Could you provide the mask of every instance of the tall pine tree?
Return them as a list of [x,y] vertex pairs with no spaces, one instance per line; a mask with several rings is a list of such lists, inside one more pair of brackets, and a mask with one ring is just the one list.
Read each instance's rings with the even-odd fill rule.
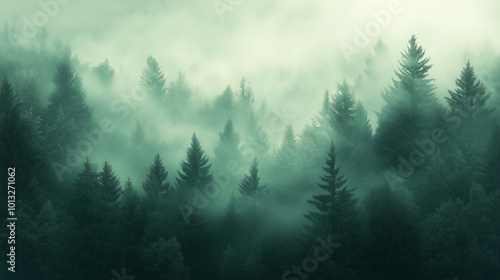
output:
[[80,77],[76,72],[75,67],[72,62],[69,49],[63,56],[57,65],[54,81],[55,90],[49,98],[49,104],[46,111],[45,120],[49,126],[55,122],[59,110],[61,109],[68,120],[74,120],[77,131],[80,131],[89,127],[91,123],[91,111],[86,101],[85,94]]
[[178,171],[178,176],[176,180],[178,188],[186,199],[192,198],[193,193],[193,189],[197,188],[201,190],[208,184],[212,183],[213,179],[212,172],[210,171],[211,165],[209,163],[209,159],[205,154],[201,147],[201,145],[195,133],[194,133],[191,139],[191,146],[187,150],[187,156],[186,160],[181,162],[181,171]]
[[162,71],[156,59],[149,55],[146,62],[146,66],[143,71],[141,77],[141,87],[149,94],[158,100],[162,100],[165,96],[166,90],[166,80]]
[[417,40],[414,35],[410,40],[407,48],[402,54],[402,58],[399,62],[399,68],[395,73],[397,78],[393,80],[393,85],[382,94],[385,103],[378,115],[379,119],[379,123],[375,137],[376,150],[385,157],[388,163],[396,163],[399,155],[407,155],[415,148],[415,139],[431,138],[430,132],[434,129],[441,126],[444,111],[435,94],[435,87],[432,79],[428,78],[430,67],[429,58],[425,57],[425,52],[423,48],[417,44]]
[[312,200],[307,201],[316,208],[316,211],[309,211],[305,217],[312,224],[304,225],[313,238],[319,236],[323,237],[332,236],[332,238],[341,238],[348,230],[354,212],[354,208],[356,201],[353,197],[353,190],[346,185],[347,180],[344,176],[340,174],[340,167],[336,167],[336,156],[334,144],[332,142],[329,149],[328,156],[326,160],[326,165],[323,169],[327,175],[320,177],[322,183],[317,185],[326,192],[322,194],[314,195]]
[[159,154],[156,154],[153,162],[149,169],[149,173],[146,178],[142,185],[144,191],[148,199],[153,199],[153,200],[157,199],[160,194],[167,192],[170,188],[170,184],[166,181],[168,176],[168,172],[165,168]]

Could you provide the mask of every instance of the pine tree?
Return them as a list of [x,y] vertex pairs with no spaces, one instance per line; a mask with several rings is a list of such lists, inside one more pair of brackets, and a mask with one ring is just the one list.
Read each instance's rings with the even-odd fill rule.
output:
[[221,162],[233,161],[240,162],[242,157],[238,149],[240,142],[240,138],[237,132],[234,131],[233,122],[229,118],[224,127],[224,131],[219,133],[219,140],[215,149],[215,156],[218,161]]
[[492,93],[486,93],[486,88],[477,77],[472,66],[468,60],[461,73],[459,78],[455,82],[457,89],[454,91],[448,90],[450,96],[445,98],[451,108],[452,112],[464,112],[473,115],[479,114],[482,110],[485,114],[493,110],[485,108],[485,104]]
[[260,237],[263,233],[269,221],[269,217],[265,215],[268,213],[267,205],[269,200],[269,188],[265,185],[260,185],[260,181],[257,158],[256,157],[250,167],[249,174],[245,174],[239,186],[240,197],[237,206],[236,210],[238,220],[236,232],[240,233],[239,240],[246,240],[243,242],[239,242],[234,246],[238,245],[238,250],[244,254],[251,253],[260,242]]
[[191,139],[191,146],[187,150],[187,156],[186,160],[181,162],[181,171],[178,171],[178,176],[176,180],[179,189],[183,194],[185,198],[190,198],[192,195],[192,190],[195,188],[202,189],[213,181],[212,172],[210,171],[211,165],[208,163],[209,159],[205,154],[195,133],[194,133]]
[[142,185],[143,189],[146,194],[147,198],[156,200],[161,193],[166,193],[170,188],[170,184],[166,181],[168,176],[168,172],[165,168],[159,154],[156,154],[154,160],[153,164],[149,167],[149,173],[146,178]]
[[166,90],[166,81],[163,73],[157,61],[151,56],[149,56],[146,61],[146,65],[141,76],[141,85],[144,90],[149,94],[158,100],[162,100],[165,96]]
[[115,77],[115,72],[113,68],[110,65],[107,59],[105,61],[101,63],[96,67],[92,69],[92,72],[95,77],[100,84],[105,87],[109,87],[112,85],[114,77]]
[[332,127],[336,133],[339,133],[349,139],[353,138],[352,137],[352,121],[354,118],[356,99],[355,101],[354,93],[352,88],[345,79],[343,82],[337,85],[337,93],[333,96],[332,107],[330,118],[332,123]]
[[435,87],[432,82],[433,80],[428,78],[428,73],[431,67],[429,63],[429,58],[425,58],[425,52],[423,48],[417,44],[416,36],[412,36],[409,42],[409,46],[402,54],[402,58],[399,62],[399,69],[395,72],[397,79],[393,79],[393,85],[382,94],[385,103],[378,114],[379,120],[379,125],[375,137],[377,151],[381,153],[389,162],[396,162],[398,156],[407,154],[415,148],[414,139],[429,138],[432,130],[441,125],[444,111],[436,97],[435,92]]
[[249,170],[249,174],[244,176],[239,186],[239,191],[241,196],[243,200],[251,201],[257,204],[264,204],[266,201],[268,196],[269,190],[266,185],[259,185],[260,178],[258,175],[258,162],[256,158],[255,158]]
[[319,178],[323,182],[317,185],[327,193],[314,195],[312,200],[307,201],[316,208],[317,212],[310,211],[305,216],[312,224],[304,226],[313,237],[320,236],[322,237],[333,236],[338,238],[347,232],[349,225],[349,219],[352,217],[356,200],[353,199],[353,190],[346,185],[347,180],[344,176],[340,174],[340,167],[336,167],[336,157],[334,145],[332,141],[326,161],[326,167],[322,168],[327,174]]
[[330,100],[330,94],[328,89],[326,89],[324,93],[321,110],[318,117],[316,117],[317,120],[322,128],[329,133],[330,133],[331,123],[330,117],[331,119],[332,104]]
[[73,119],[75,123],[77,130],[80,131],[89,127],[91,122],[91,111],[86,102],[84,89],[83,89],[81,80],[76,71],[71,59],[69,51],[63,56],[57,66],[54,80],[55,90],[49,98],[49,104],[46,112],[45,119],[47,124],[50,125],[54,123],[59,109],[62,109],[64,114],[69,120]]
[[372,132],[366,111],[361,103],[355,100],[354,91],[351,85],[345,80],[342,83],[337,85],[337,94],[333,96],[332,107],[330,114],[330,121],[334,132],[338,133],[342,140],[347,140],[347,142],[367,143],[370,141]]
[[182,108],[185,108],[188,104],[191,97],[192,91],[186,78],[184,72],[179,72],[177,78],[170,83],[167,89],[167,94],[169,102],[169,106],[177,112],[182,112]]
[[277,159],[278,169],[282,171],[288,171],[292,168],[293,170],[297,168],[296,156],[297,148],[297,142],[293,128],[290,123],[285,129],[284,137],[280,148],[277,153]]
[[104,201],[104,203],[110,207],[114,207],[117,206],[121,191],[120,184],[119,180],[116,175],[115,175],[111,165],[106,160],[103,165],[102,171],[98,174],[98,178],[100,185],[101,191]]

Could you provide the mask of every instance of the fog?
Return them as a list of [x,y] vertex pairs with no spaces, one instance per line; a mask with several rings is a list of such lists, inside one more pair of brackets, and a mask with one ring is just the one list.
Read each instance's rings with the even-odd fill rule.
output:
[[[476,170],[495,170],[488,152],[494,145],[491,136],[498,124],[500,40],[499,1],[430,1],[392,0],[378,1],[222,0],[106,1],[50,0],[32,1],[1,1],[0,16],[4,24],[0,49],[0,73],[10,81],[32,123],[41,136],[38,140],[44,164],[42,185],[51,185],[47,201],[72,192],[85,172],[84,162],[87,156],[96,172],[100,172],[105,161],[110,162],[123,190],[128,176],[138,194],[149,225],[156,225],[154,214],[166,210],[153,205],[147,186],[155,154],[159,154],[166,170],[171,190],[200,210],[212,234],[220,231],[230,212],[232,194],[239,200],[244,176],[250,174],[254,157],[258,160],[259,185],[267,185],[271,198],[265,209],[270,217],[259,219],[261,228],[256,232],[256,246],[268,246],[266,234],[278,239],[280,231],[291,231],[284,241],[307,232],[307,213],[315,209],[311,199],[318,194],[330,146],[334,142],[340,174],[345,174],[360,214],[355,220],[361,224],[360,236],[364,236],[370,217],[370,201],[377,199],[376,192],[388,184],[396,205],[408,209],[408,218],[420,226],[425,222],[431,223],[440,203],[453,199],[461,199],[466,202],[479,185],[494,197],[496,178],[486,171],[477,176]],[[194,193],[185,194],[181,183],[182,161],[189,161],[195,133],[208,160],[215,184],[223,189],[201,206]],[[459,111],[449,99],[468,60],[490,97],[477,97],[471,120],[461,114],[454,127],[450,124]],[[92,112],[89,120],[79,120],[79,110],[68,111],[64,102],[55,106],[58,92],[69,91],[57,85],[67,53],[76,76],[80,77],[84,100]],[[424,92],[417,106],[411,94],[396,101],[406,63],[415,62],[403,56],[412,44],[413,37],[426,53],[420,59],[429,58],[428,76],[418,77],[417,92]],[[221,156],[217,151],[229,118],[238,137],[236,155]],[[154,96],[145,85],[147,72],[163,73],[166,83],[160,96]],[[414,143],[432,138],[435,130],[443,127],[451,140],[439,146],[434,139],[432,153]],[[353,131],[345,132],[340,120],[335,118],[341,102],[349,103],[348,113],[355,116]],[[433,200],[427,187],[460,185],[463,180],[467,186],[451,190]],[[157,233],[145,224],[141,244],[157,241]],[[248,248],[228,237],[219,243],[230,244],[243,256]],[[115,75],[108,79],[96,70],[107,60]],[[398,178],[404,177],[404,187],[393,187],[387,172],[398,172]],[[415,165],[411,158],[418,147],[426,163]],[[465,172],[459,163],[476,159],[481,162]],[[245,100],[240,83],[243,77],[247,83],[242,89],[253,92],[253,101]],[[230,107],[220,98],[229,85],[232,90]],[[237,172],[229,175],[229,162],[237,158]],[[355,100],[340,99],[341,94],[353,90]],[[412,162],[410,175],[402,176],[407,162]],[[65,209],[71,203],[69,198],[55,207]],[[82,141],[90,143],[84,152],[78,152]],[[183,73],[187,83],[175,88]],[[397,128],[389,126],[392,121],[405,124]],[[464,180],[460,175],[469,172],[474,174]],[[222,247],[212,250],[220,258]],[[193,260],[187,248],[187,264]],[[57,119],[63,112],[66,122]],[[325,90],[329,91],[325,110]],[[167,240],[175,234],[167,230]],[[407,124],[404,111],[411,115]],[[136,125],[144,127],[140,134]],[[341,90],[344,80],[348,86]]]

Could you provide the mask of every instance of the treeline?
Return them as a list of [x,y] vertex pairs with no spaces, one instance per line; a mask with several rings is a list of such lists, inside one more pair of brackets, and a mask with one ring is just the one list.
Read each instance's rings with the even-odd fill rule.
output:
[[[318,113],[299,134],[293,130],[293,120],[276,116],[266,105],[256,106],[252,86],[243,78],[235,91],[229,85],[214,101],[196,102],[199,97],[182,72],[169,83],[154,57],[147,58],[139,88],[149,101],[145,110],[159,119],[182,126],[209,127],[219,139],[214,147],[209,147],[193,132],[184,160],[168,167],[166,161],[174,151],[161,142],[161,125],[146,127],[139,118],[117,120],[112,125],[126,129],[100,137],[97,129],[108,108],[101,104],[114,100],[109,92],[120,91],[115,71],[107,61],[89,70],[83,82],[79,73],[84,67],[66,47],[49,48],[42,37],[38,49],[13,51],[12,46],[2,46],[0,70],[5,76],[0,87],[0,168],[16,167],[18,223],[16,276],[21,279],[111,279],[125,267],[126,274],[141,279],[451,279],[496,279],[500,274],[500,131],[498,114],[500,77],[490,74],[485,85],[477,76],[471,63],[467,62],[456,79],[456,87],[449,90],[444,104],[437,98],[434,80],[429,76],[430,60],[413,35],[403,53],[391,84],[382,94],[384,104],[378,115],[378,127],[373,131],[365,108],[355,95],[355,91],[376,94],[377,73],[386,51],[379,43],[366,62],[367,68],[353,84],[343,80],[333,94],[327,90]],[[122,153],[133,168],[140,167],[153,148],[157,152],[140,182],[117,176],[111,162],[93,163],[92,156],[68,159],[69,155],[86,151]],[[95,105],[87,100],[83,84],[91,84],[100,99]],[[83,147],[81,143],[89,134],[100,145]],[[274,149],[273,133],[283,134],[280,146]],[[20,53],[18,61],[5,59],[6,55]],[[51,72],[52,89],[45,84],[47,72]],[[128,107],[115,107],[124,117]],[[57,60],[52,72],[44,67]],[[7,182],[7,173],[2,173],[0,181]],[[497,64],[490,73],[499,73]],[[6,193],[1,192],[1,200],[6,201]],[[211,148],[214,156],[210,157],[206,151]],[[49,96],[44,104],[44,92]]]

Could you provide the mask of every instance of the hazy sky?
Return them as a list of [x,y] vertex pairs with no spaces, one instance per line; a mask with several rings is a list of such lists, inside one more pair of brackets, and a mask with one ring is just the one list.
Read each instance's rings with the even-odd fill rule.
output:
[[[59,4],[56,12],[49,16],[46,24],[51,38],[58,38],[70,44],[80,60],[94,66],[107,58],[115,69],[133,85],[137,83],[147,56],[152,55],[157,58],[169,81],[180,71],[184,71],[192,86],[197,88],[201,96],[213,96],[221,93],[227,84],[236,86],[243,75],[252,83],[258,104],[264,98],[274,104],[284,104],[303,114],[304,124],[319,110],[324,88],[332,89],[345,77],[352,81],[361,69],[360,63],[379,37],[387,44],[395,62],[411,35],[415,34],[426,49],[434,66],[431,72],[432,77],[438,79],[438,94],[444,95],[445,90],[453,86],[453,80],[457,77],[464,62],[463,53],[467,48],[473,51],[487,38],[499,47],[498,39],[500,2],[492,0],[488,1],[407,1],[341,1],[323,0],[315,1],[293,0],[266,1],[234,0],[94,1],[65,0],[66,4]],[[25,1],[1,1],[0,17],[7,21],[17,18],[18,30],[22,30],[27,20],[34,22],[37,15],[44,11],[40,3],[49,3],[57,0]],[[356,29],[364,30],[367,26],[380,27],[368,39],[368,46],[360,48],[361,53],[353,54],[348,61],[341,48],[345,44],[355,45]],[[377,96],[358,96],[373,116],[373,110],[378,110],[379,93],[372,93]],[[375,23],[375,14],[390,7],[398,7],[384,26]],[[216,6],[226,11],[218,12]]]

